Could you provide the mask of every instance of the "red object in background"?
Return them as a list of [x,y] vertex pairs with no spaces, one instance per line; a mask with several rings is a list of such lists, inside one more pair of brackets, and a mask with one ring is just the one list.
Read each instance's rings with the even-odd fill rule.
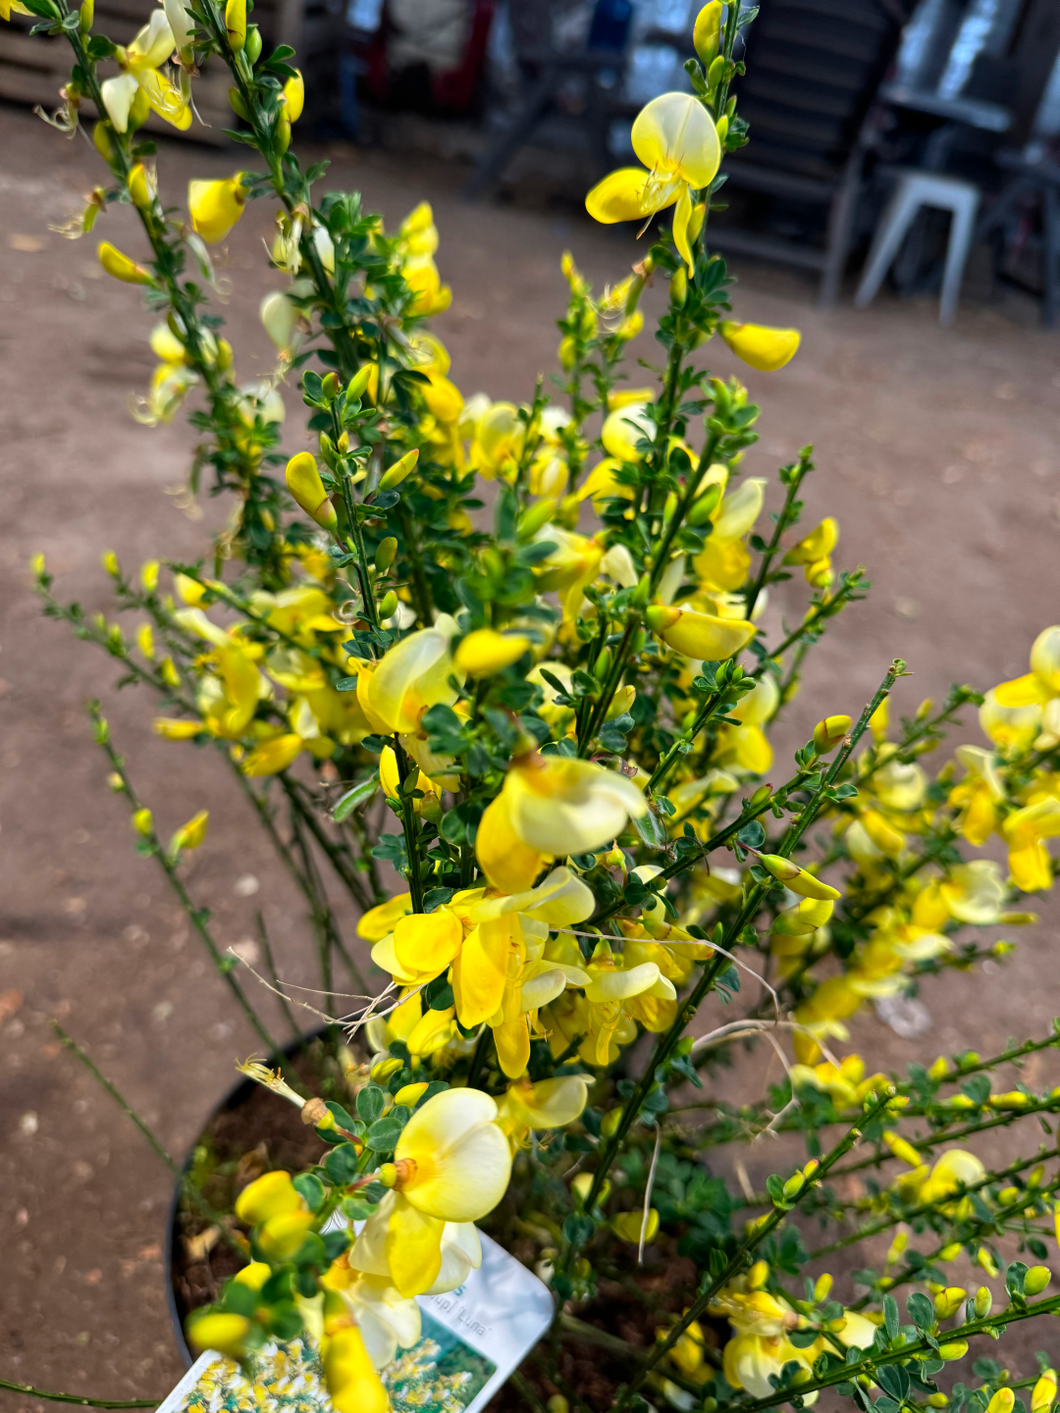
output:
[[484,67],[490,30],[495,10],[495,0],[474,0],[467,41],[461,63],[457,68],[436,75],[432,81],[432,94],[437,106],[455,114],[466,114],[473,105],[477,96]]
[[[431,107],[453,115],[464,115],[473,109],[480,93],[490,32],[496,8],[496,0],[472,0],[467,39],[459,66],[431,76],[429,83]],[[365,85],[372,98],[384,105],[400,99],[394,91],[393,75],[388,62],[388,38],[395,30],[384,3],[378,29],[367,46],[361,50]]]

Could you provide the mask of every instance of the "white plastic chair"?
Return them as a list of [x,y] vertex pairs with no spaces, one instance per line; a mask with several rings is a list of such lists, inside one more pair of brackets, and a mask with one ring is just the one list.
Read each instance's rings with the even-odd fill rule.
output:
[[940,303],[940,324],[951,325],[955,318],[964,269],[972,241],[980,196],[979,188],[973,183],[929,171],[897,170],[897,185],[877,228],[861,282],[855,298],[855,305],[861,309],[871,302],[913,221],[921,208],[926,206],[950,211],[952,215]]

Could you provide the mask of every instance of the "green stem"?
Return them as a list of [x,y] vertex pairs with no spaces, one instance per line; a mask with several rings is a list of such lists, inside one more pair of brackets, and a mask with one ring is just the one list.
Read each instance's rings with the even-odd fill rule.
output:
[[762,556],[755,580],[744,592],[745,600],[745,615],[750,621],[759,597],[768,580],[773,560],[778,552],[783,534],[797,518],[793,508],[803,479],[813,467],[810,457],[810,450],[807,446],[800,452],[798,461],[791,470],[784,504],[776,520],[772,536]]
[[[670,1330],[665,1340],[656,1346],[644,1367],[619,1401],[616,1412],[620,1411],[627,1401],[642,1385],[654,1367],[668,1354],[690,1325],[706,1312],[715,1295],[742,1270],[750,1264],[749,1258],[762,1243],[786,1218],[789,1208],[777,1207],[756,1225],[754,1231],[718,1274],[711,1279],[707,1286]],[[890,1086],[865,1113],[860,1123],[850,1129],[844,1137],[822,1160],[811,1176],[791,1198],[791,1208],[796,1207],[807,1194],[820,1183],[834,1166],[860,1139],[864,1130],[883,1114],[896,1091]]]
[[49,1401],[53,1401],[103,1409],[128,1409],[155,1408],[163,1401],[159,1399],[122,1401],[102,1400],[63,1392],[47,1391],[31,1385],[0,1379],[0,1388]]
[[[269,1056],[279,1055],[281,1049],[270,1034],[233,975],[229,961],[222,954],[206,925],[206,913],[194,904],[152,826],[142,836],[161,867],[181,906],[206,949],[217,972],[231,991],[244,1015],[266,1048]],[[123,759],[114,748],[109,736],[109,729],[101,714],[99,701],[89,703],[89,714],[96,729],[96,738],[106,754],[113,770],[121,781],[123,790],[135,813],[143,808],[129,780]]]

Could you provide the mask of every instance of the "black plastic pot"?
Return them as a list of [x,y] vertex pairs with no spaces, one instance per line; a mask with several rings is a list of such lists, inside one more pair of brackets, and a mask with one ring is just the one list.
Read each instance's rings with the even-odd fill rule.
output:
[[[175,1185],[168,1210],[163,1253],[167,1305],[172,1323],[177,1348],[187,1367],[191,1368],[194,1358],[184,1335],[183,1322],[174,1284],[173,1260],[176,1242],[179,1238],[178,1222],[183,1185],[178,1181]],[[220,1113],[241,1108],[258,1088],[254,1080],[243,1078],[235,1083],[225,1096],[209,1113],[200,1131],[204,1131]],[[320,1027],[283,1048],[282,1059],[290,1060],[310,1044],[326,1034],[326,1027]],[[191,1166],[194,1150],[194,1143],[184,1158],[183,1171],[187,1172]]]

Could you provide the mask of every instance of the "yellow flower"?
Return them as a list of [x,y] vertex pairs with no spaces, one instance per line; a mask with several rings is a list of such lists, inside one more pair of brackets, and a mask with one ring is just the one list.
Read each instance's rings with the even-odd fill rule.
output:
[[745,363],[760,371],[774,371],[786,365],[797,352],[802,336],[796,329],[777,329],[753,324],[724,321],[718,324],[718,331],[732,352]]
[[387,1413],[391,1406],[389,1397],[366,1350],[360,1329],[353,1325],[347,1326],[326,1337],[321,1347],[322,1364],[331,1402],[338,1413]]
[[610,174],[587,194],[585,206],[591,216],[603,224],[643,219],[677,202],[673,223],[673,241],[690,270],[694,268],[689,229],[693,216],[692,190],[700,191],[709,186],[721,165],[721,147],[714,122],[701,102],[690,94],[670,92],[651,100],[635,119],[631,135],[634,152],[648,170],[626,167]]
[[783,564],[803,564],[806,581],[813,586],[822,587],[831,582],[832,577],[830,555],[838,540],[839,534],[838,524],[834,518],[827,517],[784,556]]
[[251,1321],[244,1316],[224,1311],[194,1312],[188,1319],[186,1329],[189,1341],[193,1348],[199,1351],[211,1350],[231,1358],[239,1358],[246,1352],[245,1340],[251,1329]]
[[1043,705],[1051,699],[1060,695],[1060,624],[1045,629],[1037,636],[1031,650],[1030,659],[1031,673],[1000,685],[993,690],[997,702],[1003,707],[1021,707],[1031,705]]
[[166,121],[180,130],[186,130],[191,124],[191,103],[176,86],[159,70],[175,51],[176,42],[165,13],[160,7],[153,12],[149,21],[126,47],[117,46],[115,56],[123,73],[103,81],[101,91],[108,118],[117,132],[123,133],[128,130],[130,119],[137,120],[136,102],[143,102]]
[[530,1131],[566,1127],[579,1118],[586,1105],[590,1080],[588,1076],[569,1075],[533,1083],[524,1077],[509,1086],[499,1105],[498,1124],[508,1138],[513,1151],[526,1146]]
[[530,648],[530,640],[522,634],[505,635],[488,628],[483,628],[468,634],[459,644],[454,657],[457,668],[473,678],[494,675],[518,660]]
[[98,248],[98,256],[104,271],[113,277],[128,283],[149,284],[153,281],[150,273],[142,266],[135,262],[108,242],[101,242]]
[[539,871],[553,856],[597,851],[623,831],[630,817],[639,817],[647,811],[646,801],[633,783],[623,775],[587,761],[556,755],[543,756],[536,752],[512,763],[499,796],[488,806],[480,822],[476,839],[476,857],[490,884],[503,892],[516,893],[530,887]]
[[250,1226],[256,1226],[275,1216],[305,1209],[303,1199],[294,1187],[290,1174],[283,1170],[275,1170],[265,1174],[245,1187],[236,1200],[235,1211],[239,1220]]
[[203,842],[206,835],[209,817],[209,812],[204,810],[199,812],[173,835],[172,850],[189,850],[199,847]]
[[188,207],[194,230],[200,234],[207,243],[214,244],[224,239],[242,216],[245,207],[247,191],[241,182],[242,173],[227,179],[213,180],[193,180],[189,182]]
[[728,659],[745,648],[757,631],[754,625],[746,620],[728,619],[698,612],[686,606],[660,605],[650,605],[645,614],[647,626],[673,650],[694,661],[720,661]]
[[1060,797],[1047,796],[1018,810],[1004,820],[1002,832],[1008,845],[1008,860],[1013,882],[1023,892],[1047,890],[1052,886],[1053,874],[1050,857],[1043,840],[1060,835]]
[[960,1188],[969,1186],[981,1180],[986,1174],[986,1169],[976,1155],[961,1149],[951,1149],[942,1154],[931,1169],[928,1178],[920,1185],[917,1197],[918,1203],[930,1202],[955,1194]]
[[413,632],[389,649],[378,663],[351,661],[358,674],[357,698],[373,730],[387,734],[411,735],[418,731],[421,717],[428,708],[437,704],[452,705],[460,694],[448,684],[450,676],[463,677],[453,662],[451,643],[458,630],[455,622],[449,615],[440,614],[433,627]]
[[359,1268],[361,1253],[383,1238],[386,1263],[394,1285],[406,1298],[429,1291],[442,1270],[442,1238],[446,1223],[473,1223],[488,1214],[504,1195],[512,1168],[508,1142],[496,1122],[497,1104],[480,1090],[450,1089],[434,1096],[413,1113],[401,1134],[394,1155],[393,1189],[359,1235],[351,1260]]
[[288,489],[296,502],[316,523],[326,530],[334,532],[338,525],[337,514],[329,499],[320,476],[315,459],[310,452],[301,452],[292,457],[287,464],[285,478]]
[[589,538],[556,525],[543,526],[534,538],[540,543],[553,545],[552,551],[535,565],[534,571],[538,589],[541,593],[556,592],[560,600],[565,624],[571,622],[581,613],[585,588],[595,580],[606,552],[595,538]]
[[241,769],[248,777],[257,778],[277,774],[288,768],[305,747],[305,740],[297,733],[281,733],[264,741],[249,752],[242,763]]

